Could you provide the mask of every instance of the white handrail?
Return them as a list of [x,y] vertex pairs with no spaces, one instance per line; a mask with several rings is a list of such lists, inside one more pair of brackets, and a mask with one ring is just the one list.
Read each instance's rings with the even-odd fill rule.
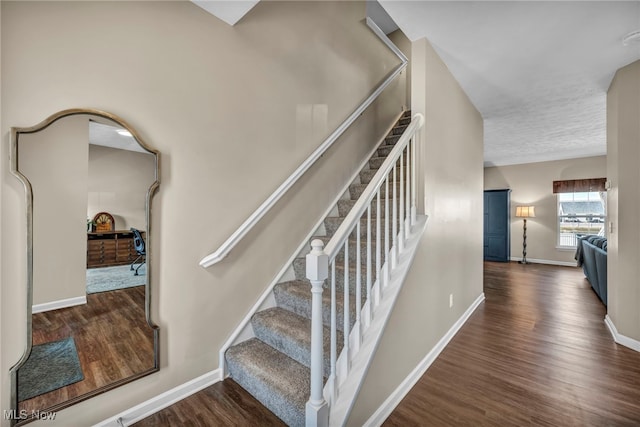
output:
[[393,148],[368,185],[336,231],[333,236],[324,248],[324,253],[328,255],[329,262],[333,261],[342,248],[350,233],[370,205],[379,188],[398,159],[409,141],[422,126],[424,123],[424,116],[418,113],[413,116],[412,121]]
[[242,239],[305,173],[335,142],[380,95],[384,90],[407,65],[407,58],[388,38],[371,19],[367,18],[366,22],[369,27],[398,57],[402,62],[394,70],[358,108],[330,135],[325,140],[274,192],[271,196],[265,200],[237,230],[214,252],[204,257],[199,264],[205,268],[209,267],[223,260]]

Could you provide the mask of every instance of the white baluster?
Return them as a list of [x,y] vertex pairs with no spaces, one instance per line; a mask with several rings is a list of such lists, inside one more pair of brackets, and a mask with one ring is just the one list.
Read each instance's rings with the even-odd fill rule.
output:
[[367,288],[367,293],[366,297],[369,304],[368,316],[367,321],[367,325],[369,325],[371,321],[372,309],[371,291],[372,283],[372,261],[371,238],[371,203],[367,208],[367,280],[366,284]]
[[350,326],[350,314],[349,273],[349,260],[348,237],[344,244],[344,287],[344,306],[343,310],[344,314],[343,321],[344,343],[343,350],[346,363],[346,370],[345,374],[348,374],[350,365],[350,348],[349,344]]
[[389,282],[390,274],[391,263],[390,256],[390,238],[389,209],[389,174],[386,175],[385,182],[385,244],[384,248],[385,258],[384,285],[387,286]]
[[[411,160],[412,160],[411,155],[410,145],[407,145],[406,151],[407,151],[406,173],[405,190],[406,188],[405,203],[405,239],[408,239],[410,234],[411,228],[411,205],[410,207],[411,199]],[[412,143],[410,139],[408,144]]]
[[399,160],[400,166],[400,177],[399,194],[400,192],[399,207],[399,251],[404,250],[404,242],[405,238],[404,231],[404,171],[403,167],[404,161],[404,149],[401,153]]
[[328,405],[323,396],[323,334],[322,301],[323,284],[328,275],[328,257],[323,250],[323,241],[316,239],[311,242],[312,251],[306,256],[306,276],[311,281],[312,303],[310,371],[311,373],[310,397],[306,405],[306,426],[328,426]]
[[379,304],[381,295],[379,294],[382,290],[380,285],[381,275],[381,252],[382,250],[381,239],[381,190],[379,187],[377,191],[376,202],[376,267],[375,271],[376,273],[376,277],[378,281],[378,286],[374,289],[376,290],[374,295],[375,305],[376,306]]
[[411,221],[411,225],[415,224],[417,217],[416,199],[417,195],[416,165],[417,165],[416,157],[417,149],[416,145],[419,143],[419,132],[418,130],[412,139],[411,144],[413,154],[412,157],[412,190]]
[[361,341],[361,334],[362,330],[361,321],[361,309],[362,303],[361,288],[362,284],[361,273],[361,235],[360,237],[361,229],[360,219],[358,220],[356,228],[356,285],[356,320],[355,324],[357,328],[356,329],[355,345],[353,350],[354,354],[358,352]]
[[397,179],[396,164],[394,164],[393,171],[393,180],[392,184],[393,190],[393,195],[392,200],[393,204],[392,225],[392,269],[395,269],[397,262],[397,250],[398,248],[397,239]]
[[331,400],[331,404],[336,401],[337,395],[336,381],[337,377],[337,309],[336,286],[335,263],[335,259],[331,264],[331,303],[330,334],[331,332],[330,341],[330,375],[327,382],[329,389],[329,395]]

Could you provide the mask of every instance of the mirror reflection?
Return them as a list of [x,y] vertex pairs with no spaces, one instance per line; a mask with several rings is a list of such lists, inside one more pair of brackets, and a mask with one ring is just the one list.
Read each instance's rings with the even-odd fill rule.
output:
[[98,114],[76,114],[63,117],[35,132],[16,133],[17,175],[21,174],[27,190],[32,192],[32,224],[31,345],[23,359],[14,368],[12,399],[20,421],[28,421],[32,413],[59,409],[157,370],[157,327],[148,320],[149,309],[147,248],[150,235],[148,225],[150,199],[157,185],[157,153],[143,147],[124,124],[104,115]]

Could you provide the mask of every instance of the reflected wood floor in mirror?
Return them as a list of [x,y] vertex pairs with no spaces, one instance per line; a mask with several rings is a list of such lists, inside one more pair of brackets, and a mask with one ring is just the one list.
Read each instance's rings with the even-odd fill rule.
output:
[[[385,422],[384,426],[521,426],[526,425],[625,426],[640,425],[640,354],[615,343],[603,321],[606,310],[590,287],[580,269],[536,264],[522,265],[515,263],[484,263],[484,278],[485,303],[481,304],[432,365]],[[136,427],[185,426],[213,426],[280,425],[277,418],[231,380],[227,379],[203,390],[135,424]]]
[[19,403],[19,409],[28,411],[47,408],[114,382],[153,368],[153,330],[147,325],[145,314],[145,286],[139,286],[130,288],[87,295],[87,304],[37,314],[33,314],[33,345],[59,340],[70,336],[74,338],[84,377],[81,381]]

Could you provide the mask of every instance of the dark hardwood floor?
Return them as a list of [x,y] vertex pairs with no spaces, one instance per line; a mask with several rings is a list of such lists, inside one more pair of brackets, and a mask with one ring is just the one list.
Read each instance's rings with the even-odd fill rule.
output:
[[383,425],[388,426],[496,426],[640,426],[640,353],[615,344],[603,321],[606,311],[579,269],[536,264],[522,265],[515,263],[485,263],[484,284],[486,299]]
[[19,403],[19,409],[27,411],[50,408],[60,403],[92,391],[101,387],[153,368],[153,330],[146,324],[145,307],[145,290],[143,285],[129,288],[87,295],[87,304],[32,315],[33,345],[59,340],[71,336],[73,336],[84,377],[81,381]]
[[[523,265],[516,263],[485,263],[484,286],[486,298],[425,374],[385,422],[384,426],[640,426],[640,353],[615,344],[603,321],[606,311],[579,269],[535,264]],[[281,425],[280,421],[231,380],[224,380],[135,424],[139,427],[172,425],[211,426]]]
[[202,427],[222,426],[227,427],[242,427],[253,426],[260,427],[279,426],[287,426],[282,421],[248,393],[239,385],[231,379],[225,379],[166,408],[134,424],[135,427],[154,427],[177,426]]

